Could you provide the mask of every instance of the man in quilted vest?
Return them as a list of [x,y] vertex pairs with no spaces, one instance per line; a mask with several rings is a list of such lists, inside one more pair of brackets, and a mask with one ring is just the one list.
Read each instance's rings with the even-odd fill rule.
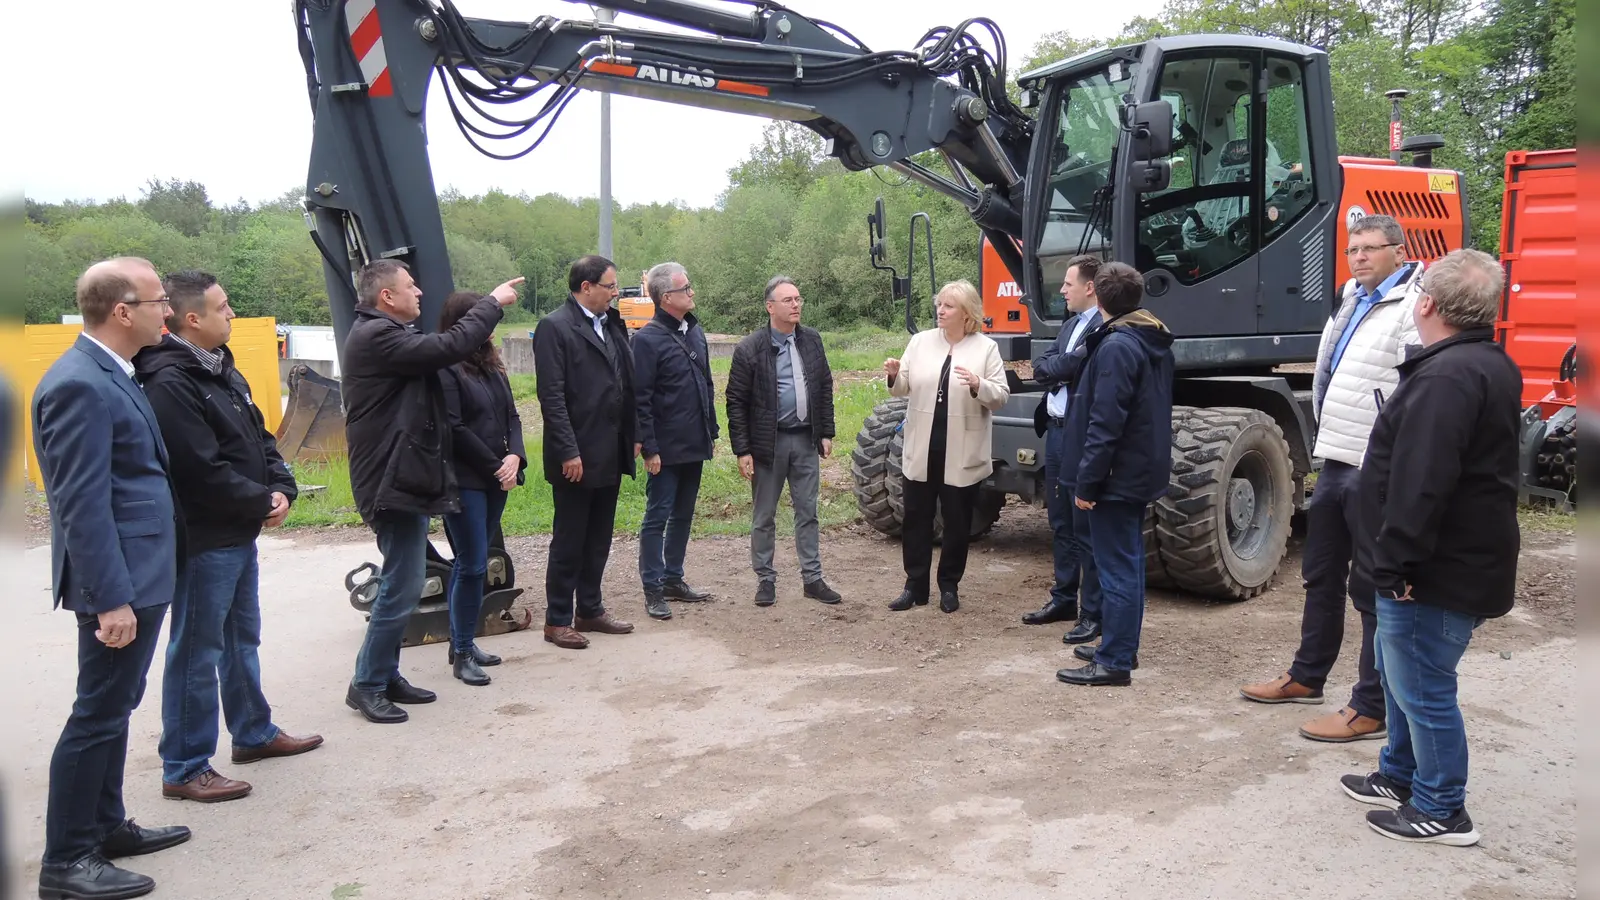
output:
[[1387,738],[1384,696],[1374,661],[1375,591],[1357,582],[1352,562],[1358,524],[1358,476],[1382,399],[1393,393],[1408,346],[1421,344],[1412,314],[1422,283],[1423,263],[1405,261],[1403,228],[1390,216],[1377,215],[1358,219],[1351,227],[1346,252],[1353,278],[1344,286],[1341,305],[1322,333],[1314,382],[1314,409],[1317,421],[1314,455],[1324,461],[1307,512],[1307,538],[1303,555],[1303,577],[1306,593],[1300,646],[1288,671],[1272,681],[1244,686],[1240,695],[1255,702],[1322,704],[1324,685],[1343,643],[1347,593],[1361,617],[1362,631],[1357,680],[1347,705],[1300,727],[1302,737],[1334,743]]

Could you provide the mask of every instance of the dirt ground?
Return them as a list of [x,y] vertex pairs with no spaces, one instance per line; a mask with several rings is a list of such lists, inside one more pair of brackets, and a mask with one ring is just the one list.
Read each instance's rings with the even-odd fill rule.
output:
[[[1338,775],[1373,769],[1379,744],[1319,745],[1297,737],[1296,726],[1346,699],[1353,667],[1353,638],[1331,680],[1327,707],[1265,707],[1240,700],[1237,685],[1283,671],[1297,643],[1300,605],[1297,554],[1272,592],[1245,604],[1213,604],[1152,592],[1132,688],[1072,689],[1052,677],[1070,659],[1058,626],[1024,627],[1018,616],[1040,604],[1048,587],[1047,528],[1041,511],[1013,507],[972,554],[960,612],[885,610],[902,578],[898,543],[849,527],[824,538],[824,570],[846,603],[830,608],[802,598],[790,544],[780,541],[779,604],[756,609],[745,538],[696,540],[690,551],[690,580],[717,593],[712,603],[677,605],[669,623],[643,616],[632,540],[617,539],[606,581],[610,608],[639,625],[632,636],[598,636],[588,651],[559,651],[529,631],[483,641],[506,659],[483,689],[451,680],[441,645],[405,650],[405,675],[441,695],[400,727],[368,725],[341,702],[364,622],[345,600],[342,575],[377,552],[360,531],[293,532],[263,542],[264,679],[278,722],[292,732],[320,731],[329,742],[311,755],[239,768],[219,758],[218,770],[256,785],[248,799],[209,807],[159,798],[159,663],[133,725],[126,790],[129,813],[145,824],[187,823],[196,837],[182,847],[126,863],[158,879],[157,898],[240,898],[796,898],[1317,897],[1427,896],[1496,900],[1576,897],[1575,542],[1570,534],[1526,534],[1517,609],[1481,629],[1461,666],[1461,695],[1473,751],[1469,808],[1484,838],[1478,848],[1410,847],[1377,836],[1337,785]],[[74,656],[71,622],[48,606],[48,548],[27,549],[0,621],[17,650],[0,663],[8,834],[30,896],[40,856],[48,758],[71,697]],[[524,587],[541,600],[545,537],[511,542]]]

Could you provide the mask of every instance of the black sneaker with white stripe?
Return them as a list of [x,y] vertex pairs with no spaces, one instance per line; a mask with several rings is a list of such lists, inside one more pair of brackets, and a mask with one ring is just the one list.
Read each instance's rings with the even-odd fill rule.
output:
[[1450,846],[1470,846],[1479,842],[1480,838],[1464,808],[1446,819],[1433,819],[1407,803],[1393,811],[1379,810],[1368,812],[1366,817],[1370,826],[1381,835],[1401,841],[1444,844]]
[[1401,785],[1376,772],[1365,776],[1355,775],[1346,775],[1341,777],[1340,782],[1342,788],[1350,797],[1360,802],[1393,809],[1410,800],[1412,795],[1410,787]]

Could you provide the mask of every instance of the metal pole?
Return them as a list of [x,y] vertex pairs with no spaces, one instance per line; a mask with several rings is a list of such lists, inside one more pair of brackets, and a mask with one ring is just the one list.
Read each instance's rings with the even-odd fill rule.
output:
[[[600,98],[600,121],[601,125],[600,150],[600,176],[598,254],[613,259],[611,177],[611,96],[609,92],[602,92]],[[602,7],[595,7],[597,21],[605,25],[613,24],[615,18],[614,10]]]
[[1390,159],[1398,163],[1402,160],[1401,146],[1403,141],[1403,129],[1401,117],[1401,102],[1410,92],[1405,89],[1396,89],[1386,92],[1386,97],[1391,100],[1390,147]]

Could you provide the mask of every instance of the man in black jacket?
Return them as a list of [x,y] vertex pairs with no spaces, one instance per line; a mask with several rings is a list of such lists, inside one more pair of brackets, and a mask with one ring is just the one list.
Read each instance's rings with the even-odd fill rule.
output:
[[547,608],[544,640],[567,649],[585,649],[590,643],[584,633],[627,634],[634,625],[615,618],[604,607],[600,585],[611,547],[621,476],[635,477],[635,457],[639,454],[632,359],[627,330],[612,303],[618,295],[616,267],[607,258],[592,254],[576,260],[569,269],[570,299],[539,322],[534,338],[538,396],[544,425],[543,460],[545,478],[552,486],[554,514],[546,577]]
[[345,702],[373,723],[404,723],[409,716],[394,703],[432,703],[436,694],[411,685],[398,671],[405,625],[419,600],[424,583],[430,518],[459,509],[449,423],[439,371],[463,360],[490,338],[504,308],[516,302],[519,277],[497,287],[447,332],[422,334],[411,325],[420,315],[420,291],[404,263],[382,259],[362,267],[358,280],[356,320],[347,337],[342,358],[342,392],[346,407],[346,431],[352,491],[362,519],[374,530],[383,560],[381,581]]
[[820,459],[831,455],[834,426],[832,378],[819,332],[800,324],[803,298],[790,277],[778,274],[769,281],[764,295],[770,323],[739,342],[732,358],[726,398],[731,441],[743,477],[753,482],[754,504],[751,543],[752,562],[759,581],[754,603],[766,607],[776,603],[774,557],[776,508],[785,483],[789,486],[794,516],[795,542],[806,596],[827,604],[841,603],[841,596],[823,581],[817,511],[820,489]]
[[276,726],[261,684],[260,663],[261,618],[257,540],[263,526],[281,526],[298,491],[227,344],[234,315],[224,288],[210,274],[190,270],[171,274],[163,281],[171,311],[162,343],[142,350],[133,360],[172,460],[172,483],[188,530],[187,555],[180,568],[163,680],[161,752],[164,797],[212,802],[237,799],[249,793],[252,785],[221,776],[210,764],[217,749],[219,700],[232,738],[232,761],[238,764],[308,752],[323,743],[321,736],[294,737]]
[[1494,329],[1505,277],[1494,258],[1473,249],[1449,253],[1425,273],[1414,314],[1423,349],[1407,353],[1394,394],[1382,406],[1365,455],[1360,482],[1361,526],[1356,563],[1377,593],[1376,657],[1388,718],[1388,739],[1375,773],[1342,777],[1344,791],[1359,801],[1388,808],[1367,813],[1371,828],[1398,840],[1470,846],[1480,839],[1464,806],[1468,768],[1466,735],[1457,697],[1457,667],[1476,628],[1489,618],[1504,616],[1513,607],[1520,539],[1518,504],[1521,371],[1495,341]]
[[1073,654],[1088,664],[1080,668],[1059,670],[1056,677],[1065,683],[1084,685],[1127,685],[1136,662],[1145,601],[1143,519],[1146,506],[1167,492],[1170,475],[1171,416],[1174,361],[1171,332],[1154,316],[1142,308],[1143,278],[1134,268],[1121,262],[1101,266],[1094,283],[1105,326],[1086,338],[1087,357],[1070,408],[1061,479],[1079,509],[1088,511],[1093,555],[1101,594],[1101,642],[1097,648],[1083,644]]
[[654,318],[638,331],[633,340],[639,435],[646,472],[646,508],[640,534],[639,567],[648,616],[662,621],[673,616],[667,600],[701,601],[711,596],[688,585],[684,577],[685,557],[705,461],[712,458],[715,441],[720,432],[714,405],[714,385],[709,365],[707,340],[693,313],[695,295],[684,267],[675,262],[663,262],[648,271],[645,284],[656,307]]

